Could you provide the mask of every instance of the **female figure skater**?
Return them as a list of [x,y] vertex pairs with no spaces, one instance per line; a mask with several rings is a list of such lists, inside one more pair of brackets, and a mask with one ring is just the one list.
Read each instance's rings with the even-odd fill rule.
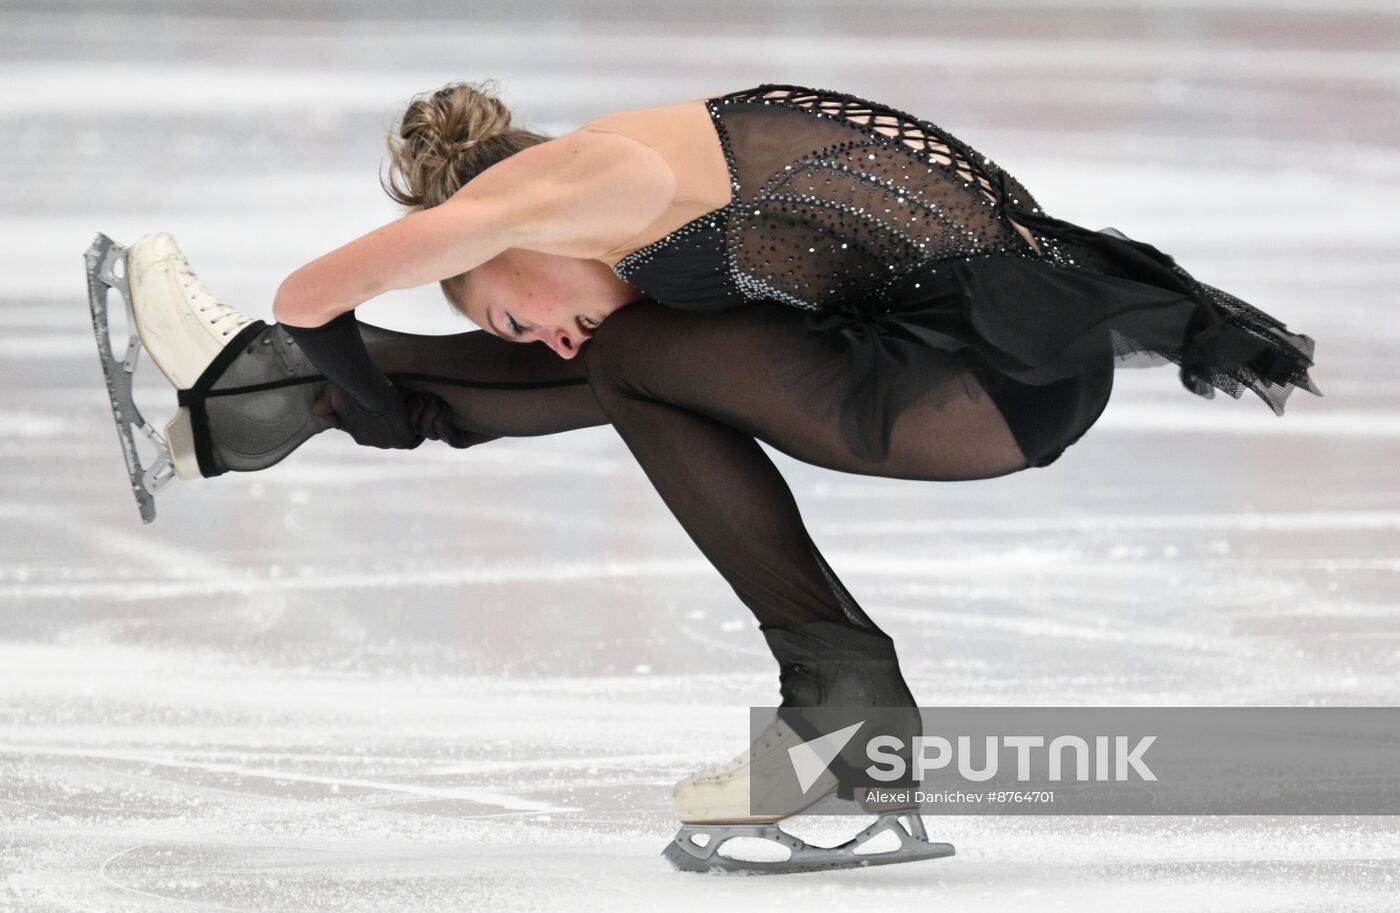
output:
[[[606,114],[557,139],[514,127],[501,101],[470,85],[454,84],[413,100],[392,137],[388,192],[408,214],[296,270],[277,291],[272,327],[212,298],[166,234],[145,237],[127,252],[126,273],[140,339],[178,390],[181,406],[164,437],[179,476],[205,477],[272,466],[314,434],[336,425],[367,446],[413,449],[429,438],[458,447],[611,423],[682,526],[755,616],[779,666],[783,707],[914,707],[890,640],[858,605],[810,539],[788,487],[758,441],[813,465],[859,474],[929,481],[985,479],[1053,464],[1103,413],[1117,366],[1174,363],[1187,390],[1204,397],[1253,389],[1278,415],[1295,386],[1320,395],[1308,375],[1315,343],[1231,295],[1196,280],[1158,249],[1109,229],[1095,232],[1052,217],[1002,167],[933,124],[851,94],[772,84],[665,106]],[[748,771],[761,760],[749,754],[681,781],[675,795],[680,820],[717,838],[702,849],[684,829],[667,853],[681,867],[755,870],[714,853],[722,839],[783,818],[748,814]],[[356,321],[355,306],[384,291],[434,282],[480,330],[436,337],[396,332]],[[812,848],[772,827],[759,829],[794,850],[787,869],[876,861],[839,849]],[[920,825],[891,861],[952,852],[923,840]]]

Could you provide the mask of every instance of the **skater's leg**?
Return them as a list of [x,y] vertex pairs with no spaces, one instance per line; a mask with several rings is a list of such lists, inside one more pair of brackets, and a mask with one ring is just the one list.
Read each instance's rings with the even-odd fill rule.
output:
[[360,329],[372,361],[403,390],[433,394],[449,406],[454,426],[471,438],[473,443],[503,437],[538,436],[609,423],[590,388],[584,363],[579,359],[563,360],[543,343],[518,344],[481,330],[445,335],[420,335],[385,329],[360,321]]
[[[814,737],[795,707],[896,707],[880,716],[879,732],[896,736],[907,754],[921,728],[916,702],[901,673],[894,644],[863,611],[822,556],[806,529],[790,489],[759,441],[814,465],[863,474],[930,480],[986,478],[1020,470],[1027,464],[1002,416],[963,365],[930,352],[920,371],[873,380],[852,367],[830,337],[808,330],[800,313],[774,305],[695,315],[642,302],[610,316],[583,350],[594,391],[612,423],[660,495],[694,541],[757,618],[780,671],[781,716],[753,748],[727,764],[702,771],[677,783],[674,796],[682,821],[728,820],[748,806],[750,770],[767,762],[752,753]],[[855,782],[848,777],[818,788],[852,798]],[[865,393],[882,408],[876,424],[863,422]]]
[[795,310],[759,306],[709,314],[685,313],[643,301],[612,315],[583,350],[598,401],[667,505],[699,547],[765,627],[825,621],[876,629],[813,545],[788,486],[757,440],[811,464],[862,474],[929,480],[988,478],[1025,468],[1025,460],[997,409],[967,372],[950,365],[946,381],[928,390],[903,388],[901,377],[888,378],[887,401],[897,404],[888,433],[888,452],[880,460],[856,453],[847,403],[852,374],[827,340],[806,330]]
[[[128,279],[131,302],[143,349],[176,389],[180,408],[164,430],[174,469],[183,478],[211,477],[228,471],[257,471],[285,459],[307,439],[333,426],[322,410],[328,383],[281,326],[267,325],[220,301],[197,278],[172,238],[166,233],[145,236],[121,254]],[[396,380],[409,401],[409,415],[423,422],[422,434],[462,448],[507,435],[541,435],[608,422],[592,394],[582,365],[560,359],[543,344],[517,345],[480,331],[440,336],[407,334],[361,323],[371,359]],[[89,287],[120,287],[128,280],[113,272],[103,273],[103,264],[114,255],[111,242],[89,253]]]
[[[371,359],[402,389],[421,433],[460,449],[507,436],[536,436],[604,424],[608,421],[590,390],[582,363],[561,359],[543,344],[514,344],[480,330],[439,336],[404,333],[360,322]],[[315,413],[328,383],[299,350],[293,338],[275,326],[267,326],[244,338],[210,366],[194,392],[182,393],[182,401],[191,412],[190,428],[203,475],[210,476],[231,470],[254,471],[278,463],[311,437],[332,425]]]

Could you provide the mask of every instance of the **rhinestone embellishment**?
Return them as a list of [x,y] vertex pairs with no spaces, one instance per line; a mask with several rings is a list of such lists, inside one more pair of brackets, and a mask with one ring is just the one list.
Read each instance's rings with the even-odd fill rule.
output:
[[[888,289],[915,269],[937,261],[987,256],[1041,257],[1061,264],[1066,259],[1053,240],[1032,232],[1040,254],[1018,233],[1003,212],[997,187],[1015,204],[1037,214],[1041,211],[1025,188],[993,162],[937,126],[890,107],[845,93],[790,85],[766,84],[705,100],[726,160],[732,191],[731,202],[628,254],[613,267],[616,274],[664,303],[668,297],[668,267],[675,267],[672,284],[701,270],[745,301],[774,300],[806,310],[827,310],[855,300],[879,303]],[[821,121],[798,133],[807,147],[795,144],[790,157],[781,163],[762,164],[763,155],[746,151],[773,148],[772,134],[795,121],[791,112]],[[719,257],[708,247],[687,244],[702,233],[722,238]],[[693,263],[707,254],[715,262]]]

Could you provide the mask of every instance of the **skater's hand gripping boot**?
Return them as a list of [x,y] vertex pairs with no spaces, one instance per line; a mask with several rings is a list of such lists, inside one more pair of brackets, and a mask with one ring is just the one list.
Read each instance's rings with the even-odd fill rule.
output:
[[441,441],[454,448],[463,449],[496,439],[497,436],[474,432],[457,427],[453,420],[454,416],[452,408],[441,398],[431,393],[409,390],[404,394],[411,426],[428,440]]
[[284,330],[295,339],[302,352],[330,381],[327,399],[340,424],[359,444],[385,449],[415,449],[425,438],[413,429],[402,394],[371,360],[357,326],[356,312],[352,309],[319,326],[307,327],[281,324]]
[[[384,449],[416,449],[427,437],[418,430],[406,402],[396,391],[388,407],[380,412],[369,411],[335,384],[328,384],[322,396],[312,407],[315,413],[331,421],[334,426],[349,433],[358,444]],[[416,410],[421,414],[421,403]]]
[[[407,389],[403,394],[411,429],[426,440],[443,442],[454,448],[465,449],[488,441],[495,440],[497,436],[479,433],[460,428],[453,422],[454,412],[446,402],[434,394]],[[343,392],[328,383],[320,396],[313,404],[313,413],[326,420],[332,428],[341,426],[332,397],[332,390],[343,396]]]

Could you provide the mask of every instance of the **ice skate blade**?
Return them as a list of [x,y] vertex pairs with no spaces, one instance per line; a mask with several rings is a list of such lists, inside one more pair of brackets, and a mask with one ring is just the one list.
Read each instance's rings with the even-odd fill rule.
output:
[[[177,477],[165,440],[143,417],[133,401],[132,380],[142,346],[137,328],[126,271],[126,250],[100,232],[85,254],[91,316],[101,365],[117,430],[133,491],[143,522],[149,524],[155,519],[154,495]],[[125,358],[119,362],[112,352],[109,327],[107,292],[115,289],[120,295],[126,308],[129,335]],[[151,466],[143,466],[135,442],[135,432],[141,433],[156,454]]]
[[[683,825],[662,854],[678,871],[715,874],[779,874],[847,869],[942,858],[956,854],[952,844],[929,842],[921,817],[916,814],[885,815],[851,839],[835,847],[814,846],[772,824],[740,825]],[[736,838],[758,838],[774,842],[787,849],[790,857],[780,861],[738,859],[718,853],[724,843]],[[884,852],[856,853],[860,847],[887,829],[897,835],[900,847]]]

